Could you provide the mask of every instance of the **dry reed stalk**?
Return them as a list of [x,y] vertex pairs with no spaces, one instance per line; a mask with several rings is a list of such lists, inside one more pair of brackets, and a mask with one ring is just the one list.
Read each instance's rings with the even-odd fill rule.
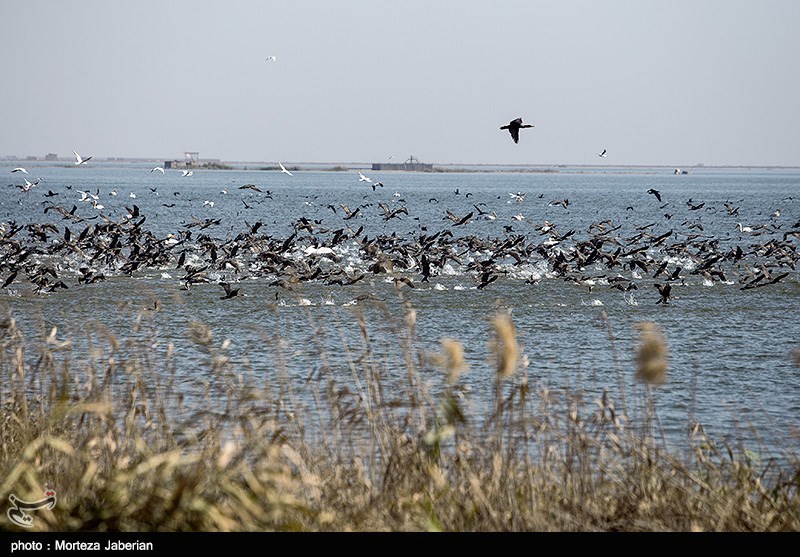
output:
[[447,383],[451,386],[455,384],[462,373],[468,370],[469,366],[466,362],[464,357],[463,344],[457,340],[446,338],[440,341],[442,348],[442,352],[432,356],[433,362],[447,372]]
[[644,322],[636,325],[640,332],[639,345],[637,351],[637,367],[636,378],[649,385],[659,385],[666,382],[668,363],[668,348],[660,328],[657,324],[650,322]]
[[490,343],[490,351],[494,354],[497,364],[497,375],[499,379],[506,379],[512,377],[516,369],[520,354],[520,350],[517,341],[515,328],[509,313],[497,313],[492,319],[492,323],[494,327],[494,337]]

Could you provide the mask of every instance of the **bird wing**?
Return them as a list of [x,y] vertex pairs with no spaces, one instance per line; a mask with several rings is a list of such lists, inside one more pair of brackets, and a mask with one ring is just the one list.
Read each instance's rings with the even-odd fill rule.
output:
[[514,142],[517,143],[519,142],[519,128],[517,127],[510,127],[509,130],[510,133]]
[[77,152],[73,150],[73,152],[76,158],[78,164],[79,164],[83,161],[82,160],[80,156]]

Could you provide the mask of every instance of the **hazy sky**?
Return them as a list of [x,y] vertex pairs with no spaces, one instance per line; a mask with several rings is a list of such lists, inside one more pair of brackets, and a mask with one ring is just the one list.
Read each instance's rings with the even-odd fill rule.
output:
[[[472,1],[175,1],[6,1],[3,6],[0,105],[0,154],[70,156],[73,148],[84,155],[179,158],[188,150],[229,161],[352,162],[402,161],[411,154],[431,163],[800,165],[800,3],[795,0],[719,1]],[[536,127],[522,131],[517,146],[500,126],[519,115]],[[596,156],[605,147],[609,158]]]

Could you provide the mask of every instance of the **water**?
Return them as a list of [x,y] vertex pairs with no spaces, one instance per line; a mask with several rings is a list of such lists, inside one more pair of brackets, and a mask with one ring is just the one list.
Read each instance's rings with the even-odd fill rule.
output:
[[[684,438],[690,412],[714,437],[779,451],[800,449],[800,368],[793,366],[791,351],[800,348],[800,286],[795,268],[798,239],[783,233],[800,229],[800,169],[693,169],[690,175],[676,175],[664,168],[563,168],[537,173],[365,173],[384,187],[358,182],[357,172],[301,171],[289,177],[279,173],[238,169],[227,171],[197,170],[186,179],[176,170],[151,174],[146,164],[91,164],[87,167],[29,165],[29,180],[44,179],[28,193],[14,186],[24,183],[19,174],[9,174],[0,202],[0,222],[5,230],[28,223],[53,223],[57,228],[41,246],[60,241],[66,225],[76,237],[84,228],[105,222],[100,218],[74,223],[53,210],[43,213],[50,201],[89,219],[100,214],[117,223],[126,219],[135,204],[147,219],[140,225],[159,239],[182,236],[189,224],[219,218],[219,224],[191,228],[193,235],[181,248],[197,245],[205,234],[219,246],[261,221],[257,234],[281,243],[294,233],[299,219],[304,216],[315,232],[299,231],[286,258],[295,264],[306,260],[326,271],[343,269],[351,278],[365,272],[365,278],[347,287],[318,280],[297,283],[293,294],[274,284],[281,273],[269,271],[250,254],[237,254],[242,268],[211,268],[206,273],[210,282],[184,289],[185,269],[176,269],[177,249],[166,263],[138,269],[127,277],[118,266],[89,262],[92,272],[103,272],[107,281],[77,285],[85,259],[63,252],[54,258],[36,253],[30,260],[54,265],[69,289],[37,293],[22,279],[1,291],[0,310],[24,323],[33,338],[38,320],[59,328],[59,336],[85,339],[86,323],[101,323],[122,336],[145,336],[163,350],[171,340],[178,346],[176,380],[190,401],[213,378],[195,376],[193,361],[202,355],[186,341],[186,329],[195,321],[209,324],[217,346],[228,337],[230,358],[256,381],[270,381],[276,372],[276,335],[286,342],[288,376],[302,384],[320,365],[315,346],[324,347],[332,364],[343,369],[359,348],[358,328],[352,315],[357,298],[372,294],[402,320],[402,306],[391,276],[368,271],[373,262],[352,238],[334,246],[331,257],[309,257],[338,231],[351,236],[363,225],[360,238],[383,237],[396,244],[411,245],[422,235],[453,234],[452,251],[461,258],[435,267],[429,282],[422,282],[417,261],[402,248],[392,252],[396,269],[413,280],[416,288],[402,287],[400,295],[416,309],[416,348],[435,352],[442,337],[462,340],[471,369],[461,379],[471,390],[470,403],[479,409],[490,400],[492,378],[487,359],[491,315],[496,308],[510,309],[535,386],[550,389],[583,388],[589,401],[606,389],[617,393],[617,371],[623,374],[626,389],[634,393],[635,322],[655,321],[662,327],[669,346],[669,380],[655,391],[663,427],[672,440]],[[681,267],[668,305],[659,304],[652,267],[639,279],[623,257],[613,269],[598,261],[568,273],[580,282],[567,282],[533,249],[552,237],[540,229],[548,221],[561,236],[574,229],[572,237],[547,248],[570,254],[576,242],[590,240],[589,226],[607,220],[621,244],[605,243],[604,252],[626,251],[643,230],[654,237],[673,231],[665,244],[645,251],[656,262],[667,260],[669,272]],[[708,279],[694,273],[703,259],[662,247],[712,239],[715,254],[730,254],[738,245],[746,254],[743,260],[720,263],[726,280]],[[361,304],[372,318],[370,332],[389,371],[402,374],[403,360],[395,336],[379,309]],[[518,236],[529,249],[521,263],[506,255],[494,256],[495,281],[478,289],[480,274],[470,265],[493,258],[488,246]],[[740,290],[764,265],[772,278],[786,271],[789,275],[774,285]],[[185,261],[197,267],[209,263],[207,252],[192,246]],[[420,372],[435,392],[441,373],[423,364]],[[79,189],[99,194],[100,210],[80,201]],[[610,287],[619,275],[639,288],[625,293]],[[219,281],[231,282],[241,295],[225,301]],[[786,257],[755,246],[772,240],[782,244]],[[459,227],[445,216],[447,209],[460,218],[473,211],[473,219]],[[387,221],[380,203],[390,211],[406,206],[408,213]],[[13,237],[27,246],[37,242],[23,230]],[[608,337],[607,322],[615,335],[617,363]],[[137,333],[131,326],[144,315],[147,325]],[[740,233],[737,223],[756,229],[757,235]],[[360,213],[348,221],[342,204]],[[661,192],[662,203],[645,192],[652,188]],[[569,199],[567,208],[548,202]],[[254,183],[262,192],[238,187]],[[496,217],[480,221],[480,210]],[[522,203],[508,194],[525,193]],[[739,210],[730,215],[725,203]],[[149,311],[157,299],[161,309]]]

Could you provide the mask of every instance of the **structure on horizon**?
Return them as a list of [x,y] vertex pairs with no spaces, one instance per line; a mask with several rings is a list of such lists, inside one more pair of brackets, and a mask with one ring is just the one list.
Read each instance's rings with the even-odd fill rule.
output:
[[187,168],[197,166],[199,163],[199,152],[184,152],[184,160],[182,164],[179,160],[164,161],[164,169],[177,168]]
[[428,172],[433,172],[433,164],[421,163],[413,154],[403,163],[372,163],[372,171],[391,170],[407,171]]

